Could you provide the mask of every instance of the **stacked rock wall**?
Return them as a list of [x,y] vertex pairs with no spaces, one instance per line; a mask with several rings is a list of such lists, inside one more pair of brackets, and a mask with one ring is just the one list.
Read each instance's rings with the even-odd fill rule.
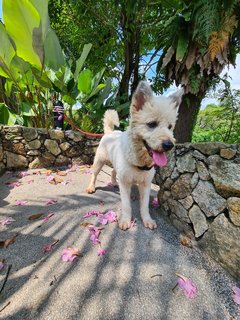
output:
[[[160,185],[159,199],[165,215],[177,228],[188,233],[192,231],[200,247],[219,262],[235,277],[240,277],[240,152],[240,146],[220,143],[197,143],[177,145],[175,149],[169,153],[169,162],[167,166],[158,170],[154,179]],[[37,168],[66,165],[75,163],[82,164],[92,163],[96,149],[99,143],[99,139],[85,136],[78,132],[29,128],[18,126],[0,126],[0,171],[4,169]]]
[[99,142],[98,138],[87,137],[76,131],[65,131],[30,128],[19,126],[0,126],[0,170],[5,169],[35,168],[39,168],[55,166],[60,166],[73,163],[83,164],[92,163],[97,146]]
[[175,149],[169,153],[169,162],[167,166],[158,170],[155,178],[160,187],[159,198],[164,213],[177,228],[188,233],[192,231],[200,247],[208,253],[224,266],[234,277],[240,277],[240,169],[240,146],[220,143],[196,143],[194,144],[187,144],[177,145]]

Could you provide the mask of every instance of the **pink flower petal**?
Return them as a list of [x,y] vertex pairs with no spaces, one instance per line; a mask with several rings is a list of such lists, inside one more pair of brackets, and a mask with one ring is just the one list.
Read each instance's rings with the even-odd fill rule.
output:
[[43,252],[45,253],[53,251],[52,250],[52,244],[45,244],[43,247]]
[[104,214],[99,214],[98,217],[98,222],[103,225],[106,225],[108,222],[108,217]]
[[90,231],[90,234],[94,234],[98,236],[100,235],[102,229],[92,225],[90,226],[88,226],[88,230]]
[[153,199],[151,203],[152,207],[156,208],[160,207],[159,206],[158,198],[157,197],[153,198]]
[[68,181],[64,181],[60,183],[60,184],[65,186],[66,185],[70,182]]
[[99,238],[100,234],[102,229],[99,228],[94,226],[89,226],[88,229],[90,233],[90,239],[94,245],[101,243],[100,239]]
[[94,245],[100,244],[101,242],[97,235],[96,234],[92,234],[91,236],[90,234],[90,239]]
[[79,250],[75,248],[66,248],[68,249],[64,249],[61,255],[62,259],[64,262],[68,262],[68,261],[72,262],[76,257],[81,255]]
[[105,255],[107,252],[107,250],[102,248],[99,248],[97,251],[97,255],[100,256]]
[[54,242],[49,244],[45,244],[43,247],[43,252],[46,253],[51,252],[53,250],[53,246],[57,243],[59,242],[59,240],[55,240]]
[[197,292],[197,288],[195,284],[193,283],[191,279],[188,279],[188,278],[181,275],[177,275],[178,277],[178,278],[177,282],[179,286],[183,291],[186,297],[190,299],[194,298]]
[[9,188],[13,188],[18,187],[22,184],[19,182],[12,182],[14,183],[9,183],[8,186]]
[[49,214],[41,220],[46,221],[48,221],[53,215],[54,217],[54,213],[53,212],[49,212]]
[[0,261],[0,271],[4,268],[4,264],[3,261]]
[[110,222],[116,222],[117,220],[117,215],[114,211],[110,210],[106,212],[105,215],[106,217],[107,215],[108,222],[112,223]]
[[51,205],[55,205],[57,202],[57,200],[55,199],[49,199],[46,203],[46,205],[49,205],[47,206]]
[[83,215],[83,218],[85,218],[93,216],[93,215],[98,216],[100,213],[100,211],[96,210],[91,210],[87,212]]
[[69,170],[68,168],[67,172],[73,172],[77,171],[80,167],[80,166],[76,164],[70,165],[72,164],[68,165]]
[[43,220],[45,222],[47,221],[55,214],[51,212],[41,220]]
[[99,214],[98,217],[98,222],[102,224],[102,225],[106,225],[108,222],[113,223],[111,222],[116,222],[117,220],[117,215],[114,211],[110,210],[108,211],[104,214]]
[[30,179],[26,181],[28,184],[33,183],[35,181],[32,179]]
[[20,172],[19,172],[17,176],[21,178],[22,177],[28,176],[30,174],[28,172],[24,171]]
[[20,200],[16,200],[16,204],[15,205],[19,206],[23,206],[27,204],[28,202],[29,201]]
[[92,174],[92,172],[88,169],[87,169],[83,171],[83,174]]
[[106,184],[106,185],[110,187],[113,187],[114,186],[112,182],[111,181]]
[[5,225],[11,224],[12,222],[16,221],[16,220],[10,217],[8,218],[6,218],[2,220],[0,220],[0,224]]
[[235,303],[240,305],[240,288],[236,287],[234,287],[232,288],[233,292],[233,299]]
[[52,175],[51,175],[47,177],[47,181],[50,182],[54,180],[56,178]]

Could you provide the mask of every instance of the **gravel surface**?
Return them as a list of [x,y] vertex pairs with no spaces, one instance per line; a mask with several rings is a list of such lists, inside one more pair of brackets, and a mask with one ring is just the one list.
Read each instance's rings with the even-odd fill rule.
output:
[[[36,170],[28,170],[29,175],[19,178],[16,173],[5,173],[0,179],[0,219],[11,217],[16,220],[8,225],[0,225],[0,241],[17,236],[14,243],[5,248],[0,248],[0,259],[4,259],[4,267],[0,272],[0,290],[4,286],[0,296],[0,319],[25,320],[71,320],[75,319],[90,320],[152,319],[169,320],[240,320],[240,306],[234,303],[232,297],[232,287],[240,285],[236,282],[218,265],[195,247],[183,246],[180,241],[182,236],[170,225],[166,223],[158,209],[151,208],[153,217],[157,220],[158,228],[153,231],[144,228],[139,217],[138,193],[134,189],[132,195],[133,216],[137,219],[136,226],[124,232],[118,229],[116,222],[105,225],[100,237],[103,246],[107,251],[106,256],[98,256],[96,247],[90,242],[87,228],[79,225],[84,221],[97,224],[96,217],[83,218],[84,213],[90,210],[99,210],[103,212],[111,209],[120,214],[120,198],[118,189],[106,185],[110,181],[109,168],[105,167],[98,177],[96,194],[89,195],[84,192],[90,179],[89,169],[76,168],[68,171],[66,176],[60,176],[52,172],[50,175],[63,179],[65,183],[53,185],[47,181],[46,170],[40,170],[41,174]],[[177,286],[177,273],[191,278],[197,287],[197,295],[192,299],[186,298],[181,289]],[[77,247],[83,255],[72,262],[62,262],[61,255],[63,249],[69,247]],[[44,217],[51,212],[55,213],[46,222],[41,219],[29,220],[29,216],[42,213]],[[43,253],[43,245],[59,240],[50,253]],[[6,185],[7,182],[20,182],[21,186],[10,188]],[[57,199],[56,205],[45,206],[48,199]],[[26,205],[16,206],[16,200],[27,200]],[[3,286],[9,265],[13,265],[6,282]],[[152,186],[152,197],[156,196],[156,187]]]

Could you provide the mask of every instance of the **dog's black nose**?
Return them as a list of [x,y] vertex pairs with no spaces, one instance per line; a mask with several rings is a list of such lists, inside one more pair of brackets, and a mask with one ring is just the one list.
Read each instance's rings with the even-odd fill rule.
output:
[[166,151],[171,150],[174,146],[174,145],[170,140],[166,140],[162,142],[162,147],[164,151]]

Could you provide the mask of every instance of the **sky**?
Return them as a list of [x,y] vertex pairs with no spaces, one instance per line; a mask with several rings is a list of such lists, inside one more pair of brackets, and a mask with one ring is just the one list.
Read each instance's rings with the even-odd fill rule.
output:
[[[222,77],[227,71],[228,74],[232,79],[229,80],[231,84],[232,89],[240,89],[240,55],[238,55],[236,61],[236,67],[230,66],[229,68],[225,67],[225,68],[221,74]],[[202,101],[201,108],[205,108],[207,104],[213,103],[217,103],[216,99],[208,98],[204,98]],[[170,94],[169,93],[176,90],[176,88],[175,86],[171,86],[166,92],[166,94]],[[2,0],[0,0],[0,20],[2,17]]]

